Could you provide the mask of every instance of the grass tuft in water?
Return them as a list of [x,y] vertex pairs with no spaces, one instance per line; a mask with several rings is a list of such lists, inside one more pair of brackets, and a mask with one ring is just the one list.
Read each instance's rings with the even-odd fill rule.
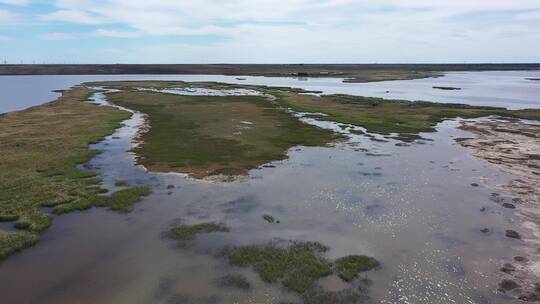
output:
[[104,199],[103,205],[110,207],[110,209],[117,211],[124,212],[129,212],[132,205],[140,199],[141,197],[148,196],[151,192],[150,188],[146,187],[131,187],[131,188],[120,190],[114,193],[105,200]]
[[379,262],[373,258],[367,256],[361,255],[352,255],[340,258],[335,261],[335,266],[337,273],[342,280],[349,282],[356,278],[359,273],[373,269],[379,266]]
[[106,206],[113,210],[121,212],[129,212],[132,205],[142,197],[147,196],[151,193],[151,189],[147,187],[130,187],[132,188],[123,189],[116,192],[109,196],[94,196],[59,205],[54,208],[54,213],[61,214],[74,211],[80,211],[85,210],[93,206]]
[[189,225],[181,225],[174,227],[170,230],[170,234],[174,239],[181,240],[190,240],[194,238],[198,234],[202,233],[223,232],[229,232],[229,228],[221,223],[199,223],[201,224]]
[[128,181],[126,180],[116,180],[115,182],[115,186],[118,187],[123,187],[128,186]]
[[17,232],[11,233],[5,232],[0,230],[0,261],[5,259],[12,254],[21,250],[28,247],[32,246],[37,243],[39,239],[39,235],[37,233],[27,232]]
[[264,246],[250,246],[231,249],[228,255],[229,262],[234,265],[241,266],[252,266],[265,282],[277,282],[279,279],[285,287],[295,292],[302,293],[309,289],[317,280],[332,273],[332,264],[321,255],[329,249],[325,246],[315,242],[295,242],[284,248],[271,244]]
[[352,288],[348,288],[340,291],[335,291],[333,292],[325,290],[319,286],[315,286],[317,287],[312,288],[307,291],[302,295],[303,303],[306,304],[326,304],[330,303],[349,304],[364,303],[359,301],[366,297],[361,291]]

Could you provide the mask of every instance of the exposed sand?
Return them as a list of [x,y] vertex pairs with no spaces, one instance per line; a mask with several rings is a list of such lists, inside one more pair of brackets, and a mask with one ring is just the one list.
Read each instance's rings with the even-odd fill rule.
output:
[[506,184],[497,186],[497,190],[513,198],[511,203],[505,203],[510,207],[515,206],[516,213],[522,220],[522,229],[519,230],[528,255],[524,261],[508,261],[512,264],[509,271],[502,270],[508,274],[508,279],[517,282],[521,287],[512,289],[509,293],[527,301],[540,301],[540,165],[540,124],[515,120],[503,120],[494,118],[483,121],[467,121],[462,123],[461,129],[474,133],[477,138],[457,140],[461,145],[471,148],[475,157],[485,160],[494,165],[503,171],[514,174],[517,178]]

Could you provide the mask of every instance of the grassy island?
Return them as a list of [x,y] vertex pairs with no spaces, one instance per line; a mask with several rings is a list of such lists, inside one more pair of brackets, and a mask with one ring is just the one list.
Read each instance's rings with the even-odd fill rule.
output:
[[308,146],[318,146],[327,144],[338,137],[330,131],[303,123],[277,104],[262,96],[188,96],[154,92],[128,90],[107,94],[109,100],[114,103],[147,114],[150,129],[141,136],[142,144],[134,149],[138,163],[153,171],[171,171],[185,173],[197,178],[201,178],[213,175],[245,175],[247,171],[269,162],[286,158],[286,153],[289,148],[299,145]]

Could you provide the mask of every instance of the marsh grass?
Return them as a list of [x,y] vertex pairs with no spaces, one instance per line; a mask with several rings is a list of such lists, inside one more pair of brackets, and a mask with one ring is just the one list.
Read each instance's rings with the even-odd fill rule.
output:
[[316,280],[332,273],[332,264],[321,255],[329,249],[320,243],[310,242],[302,243],[296,242],[284,248],[271,244],[264,246],[251,246],[235,248],[228,253],[229,262],[234,265],[241,266],[252,266],[264,282],[277,282],[279,279],[285,287],[299,293],[303,293],[313,285]]
[[101,204],[103,206],[108,206],[110,209],[121,212],[129,212],[132,205],[136,202],[142,197],[147,196],[151,193],[151,189],[143,186],[133,187],[121,190],[114,192],[111,196],[105,197]]
[[115,104],[139,111],[148,115],[150,129],[141,136],[142,144],[134,149],[138,163],[153,171],[170,171],[187,173],[198,179],[213,175],[222,175],[231,176],[244,175],[251,169],[256,168],[265,163],[286,158],[287,149],[297,145],[312,146],[324,145],[335,140],[339,136],[328,130],[305,124],[277,105],[262,97],[256,96],[187,96],[143,91],[123,91],[108,94],[108,99]]
[[229,232],[229,228],[225,224],[221,223],[215,223],[209,222],[211,223],[203,223],[192,225],[179,225],[174,227],[170,229],[170,236],[175,239],[183,241],[191,240],[198,234],[202,233],[223,232]]
[[387,135],[393,133],[398,133],[396,139],[404,141],[412,141],[420,138],[419,132],[435,132],[434,126],[443,120],[457,117],[466,118],[474,118],[495,115],[504,117],[530,119],[540,119],[540,110],[536,109],[518,110],[507,110],[502,108],[488,107],[478,107],[460,104],[437,103],[421,101],[387,100],[379,98],[343,95],[333,95],[317,96],[287,92],[275,92],[274,95],[279,96],[278,103],[291,108],[296,111],[303,112],[323,113],[328,115],[318,117],[318,119],[350,124],[365,127],[369,132]]
[[6,232],[0,230],[0,261],[4,260],[11,255],[25,248],[32,246],[37,243],[39,239],[39,235],[37,233],[27,232],[14,232],[10,233]]
[[338,259],[334,262],[336,271],[339,277],[345,281],[349,282],[356,278],[360,273],[371,270],[379,266],[379,262],[373,258],[367,256],[361,255],[352,255],[344,257]]
[[149,195],[151,192],[150,188],[146,187],[130,187],[132,188],[123,189],[115,192],[108,196],[94,196],[77,200],[64,204],[57,205],[53,209],[55,213],[60,214],[76,211],[82,211],[94,206],[108,207],[113,210],[125,213],[130,211],[131,206],[141,198],[141,197]]
[[[374,259],[364,256],[352,255],[338,259],[334,263],[323,257],[329,248],[317,242],[291,242],[285,246],[274,242],[262,246],[247,246],[228,249],[226,255],[230,263],[237,266],[251,266],[259,275],[263,281],[270,283],[280,282],[284,287],[301,294],[317,290],[316,281],[333,273],[337,273],[344,281],[349,282],[356,278],[360,272],[371,270],[380,264]],[[322,297],[318,291],[309,296],[314,300]],[[332,297],[341,295],[325,294],[323,298],[327,296]]]
[[303,303],[306,304],[332,304],[336,303],[343,304],[350,304],[365,303],[360,301],[366,298],[365,294],[360,290],[352,288],[348,288],[343,290],[331,292],[324,290],[322,287],[316,286],[308,290],[302,295]]
[[126,180],[116,180],[115,182],[115,186],[118,187],[124,187],[128,186],[128,181]]
[[1,231],[0,251],[4,257],[36,242],[39,237],[39,233],[51,225],[51,217],[42,211],[42,207],[52,207],[55,213],[63,213],[76,210],[83,210],[93,206],[109,206],[114,210],[124,211],[135,201],[136,197],[148,193],[148,189],[136,188],[123,190],[108,196],[101,195],[107,190],[100,187],[101,180],[95,173],[78,169],[77,165],[85,163],[100,152],[89,149],[88,144],[99,141],[119,127],[122,120],[129,118],[131,114],[111,107],[100,107],[86,102],[92,91],[81,87],[65,91],[57,101],[20,111],[0,115],[0,153],[2,157],[0,164],[0,221],[15,221],[14,226],[27,231],[7,234]]

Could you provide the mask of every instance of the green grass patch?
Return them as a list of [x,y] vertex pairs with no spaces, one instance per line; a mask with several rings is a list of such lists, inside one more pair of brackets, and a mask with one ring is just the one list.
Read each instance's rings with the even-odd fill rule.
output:
[[142,196],[147,196],[151,193],[151,189],[147,187],[131,187],[131,188],[120,190],[114,193],[103,201],[103,205],[109,207],[113,210],[123,212],[129,212],[132,205],[139,200]]
[[198,234],[202,233],[223,232],[228,232],[230,228],[221,223],[199,223],[201,224],[189,225],[181,225],[171,228],[170,234],[174,239],[186,241],[187,240],[191,240]]
[[367,256],[361,255],[352,255],[340,258],[335,261],[335,266],[337,273],[341,279],[348,282],[354,279],[362,272],[368,271],[375,268],[379,266],[379,262],[372,258]]
[[108,196],[93,196],[58,205],[53,208],[55,213],[60,214],[76,211],[82,211],[94,206],[99,206],[108,207],[112,210],[123,212],[129,212],[132,205],[143,197],[148,195],[151,193],[151,189],[147,187],[130,187],[132,188],[123,189],[115,192]]
[[303,293],[313,285],[315,281],[322,277],[329,275],[332,271],[332,264],[321,255],[327,251],[327,247],[319,243],[305,242],[307,243],[296,242],[287,247],[283,248],[274,245],[241,247],[233,249],[228,253],[229,262],[234,265],[241,266],[252,266],[264,281],[269,282],[277,282],[279,279],[285,287],[299,293]]
[[25,248],[32,246],[37,243],[39,239],[39,235],[37,233],[29,232],[15,232],[11,233],[5,232],[0,230],[0,261],[4,260],[11,255]]
[[[333,262],[325,258],[324,254],[329,248],[317,242],[292,242],[285,246],[279,243],[272,243],[260,246],[248,246],[229,249],[226,255],[230,263],[237,266],[251,266],[259,275],[263,281],[271,283],[280,282],[285,287],[295,292],[302,294],[317,290],[316,281],[331,274],[336,273],[345,281],[349,282],[356,278],[360,272],[371,270],[380,264],[374,259],[364,256],[353,255],[341,258]],[[310,295],[313,300],[320,298],[320,295]],[[339,296],[337,295],[324,295],[328,296]]]
[[306,304],[347,304],[353,304],[364,303],[362,300],[366,298],[361,289],[349,288],[343,290],[337,291],[327,291],[319,286],[315,286],[307,291],[302,295],[303,303]]

